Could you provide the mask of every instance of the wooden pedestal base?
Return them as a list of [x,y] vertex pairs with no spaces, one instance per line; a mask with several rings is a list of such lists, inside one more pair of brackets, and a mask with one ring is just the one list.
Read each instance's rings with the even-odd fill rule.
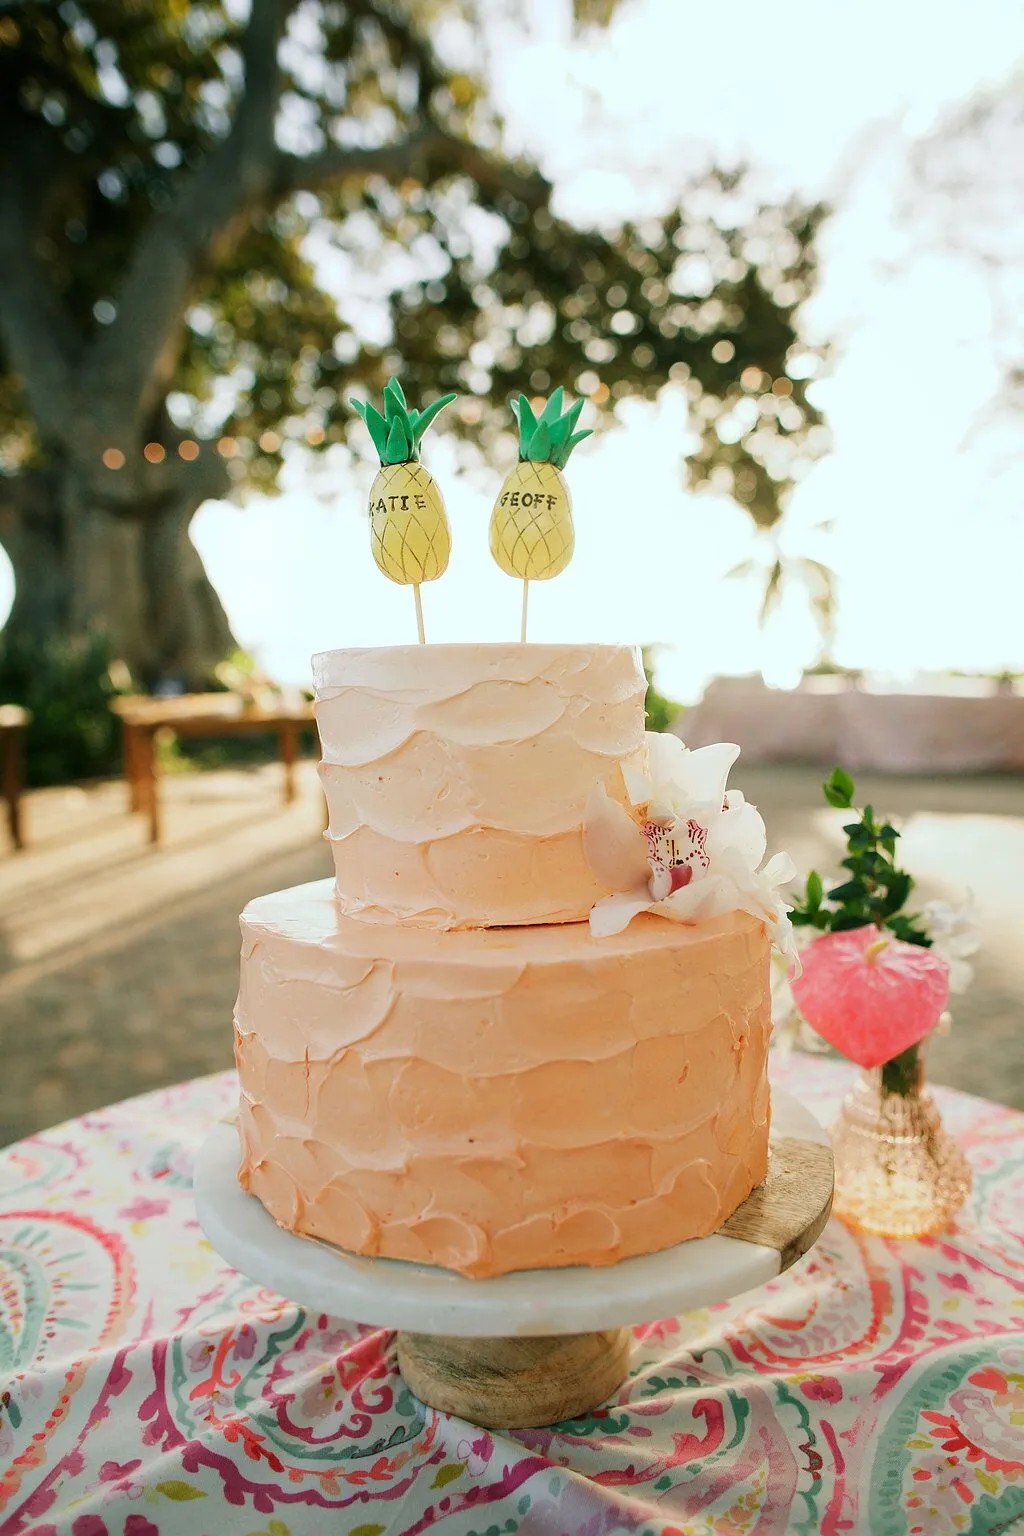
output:
[[523,1428],[545,1426],[583,1415],[608,1399],[624,1381],[628,1370],[631,1331],[620,1329],[541,1337],[467,1338],[400,1331],[397,1336],[398,1366],[407,1385],[424,1403],[487,1428]]

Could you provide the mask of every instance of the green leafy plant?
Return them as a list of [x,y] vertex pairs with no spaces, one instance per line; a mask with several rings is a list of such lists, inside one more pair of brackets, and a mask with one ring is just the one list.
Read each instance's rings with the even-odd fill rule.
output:
[[[898,867],[894,858],[900,833],[888,820],[879,820],[870,804],[855,813],[856,819],[842,827],[847,839],[847,854],[839,863],[847,873],[846,878],[827,890],[820,874],[813,870],[808,874],[805,890],[790,914],[795,926],[810,926],[822,932],[850,930],[871,924],[884,928],[903,941],[929,948],[932,942],[917,916],[904,911],[915,884],[911,875]],[[837,767],[823,784],[823,792],[828,804],[841,809],[853,808],[855,785],[850,775]]]
[[[915,883],[911,875],[897,866],[895,855],[900,833],[887,819],[879,819],[870,803],[858,812],[854,806],[855,784],[850,775],[837,766],[823,784],[824,799],[836,809],[854,809],[854,819],[843,826],[847,841],[846,857],[839,862],[847,877],[827,890],[821,875],[813,869],[808,875],[804,889],[789,915],[794,925],[813,928],[823,933],[857,929],[872,924],[904,942],[931,948],[932,942],[919,914],[905,911]],[[883,1065],[883,1088],[888,1092],[907,1093],[916,1071],[918,1046],[914,1046]]]
[[26,782],[31,786],[55,785],[119,772],[121,757],[119,724],[108,708],[112,697],[131,690],[132,680],[123,664],[116,658],[106,637],[95,632],[78,642],[56,635],[44,643],[32,644],[23,637],[5,636],[0,643],[0,703],[19,703],[31,712],[31,721],[26,734]]

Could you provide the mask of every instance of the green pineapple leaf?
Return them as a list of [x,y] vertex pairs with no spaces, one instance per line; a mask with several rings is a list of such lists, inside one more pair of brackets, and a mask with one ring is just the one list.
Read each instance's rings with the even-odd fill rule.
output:
[[388,434],[385,451],[382,462],[389,465],[407,462],[413,457],[413,446],[407,426],[407,419],[403,414],[402,418],[397,416],[392,420]]
[[529,459],[533,462],[540,462],[551,461],[552,448],[550,434],[547,424],[541,419],[532,436],[528,453]]
[[436,400],[421,412],[410,412],[410,419],[412,423],[412,434],[413,442],[418,446],[427,428],[440,413],[444,409],[458,397],[453,391]]
[[549,462],[560,469],[564,467],[573,448],[591,434],[589,429],[579,432],[573,431],[585,403],[582,399],[563,413],[564,390],[560,385],[552,393],[538,418],[524,394],[510,403],[519,427],[519,461]]
[[511,401],[511,407],[522,432],[526,426],[532,431],[537,426],[537,419],[525,394],[521,393],[517,400]]
[[560,450],[557,457],[552,460],[559,469],[563,469],[574,447],[592,434],[592,429],[585,429],[580,432],[573,434]]
[[566,412],[562,419],[566,426],[566,435],[567,437],[575,430],[577,422],[584,406],[584,400],[580,399],[577,403]]
[[568,420],[564,417],[548,426],[552,447],[556,450],[564,446],[571,430]]
[[564,393],[562,386],[558,386],[553,392],[546,404],[540,418],[540,424],[551,426],[561,416]]
[[367,425],[383,466],[409,462],[417,459],[420,442],[427,428],[440,412],[458,397],[453,393],[445,394],[423,410],[409,407],[398,379],[391,378],[383,390],[384,415],[370,403],[353,400],[349,402]]
[[528,460],[533,436],[537,426],[537,420],[525,395],[521,394],[518,399],[511,402],[511,409],[516,419],[519,431],[519,457],[520,461]]
[[386,447],[388,429],[384,418],[372,404],[353,399],[349,402],[363,420],[369,431],[377,453],[383,459]]

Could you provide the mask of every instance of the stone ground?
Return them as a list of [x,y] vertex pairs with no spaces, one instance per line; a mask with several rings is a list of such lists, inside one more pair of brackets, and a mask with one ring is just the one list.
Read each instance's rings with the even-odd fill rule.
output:
[[[299,798],[290,808],[280,805],[277,766],[172,777],[165,781],[168,838],[160,851],[146,846],[142,819],[125,814],[125,787],[118,782],[32,793],[25,809],[30,848],[16,854],[0,841],[0,1145],[116,1099],[231,1065],[231,1010],[237,981],[238,911],[256,894],[328,875],[331,860],[320,838],[321,804],[313,764],[301,765]],[[974,987],[955,1007],[955,1029],[930,1047],[930,1075],[935,1079],[1024,1109],[1024,938],[1021,881],[1024,870],[1024,778],[901,779],[864,776],[858,782],[858,797],[906,819],[902,853],[928,897],[973,891],[984,935]],[[801,868],[830,869],[838,855],[841,816],[820,800],[821,769],[747,767],[736,780],[767,817],[771,848],[787,847]]]

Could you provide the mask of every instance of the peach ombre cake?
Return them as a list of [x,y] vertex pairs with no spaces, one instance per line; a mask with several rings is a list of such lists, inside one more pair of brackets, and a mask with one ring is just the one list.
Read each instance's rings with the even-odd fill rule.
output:
[[[256,899],[242,913],[242,958],[234,1037],[240,1080],[240,1181],[285,1228],[361,1254],[435,1265],[479,1279],[521,1269],[611,1264],[714,1232],[767,1174],[770,1104],[766,1070],[770,1020],[769,961],[772,941],[786,948],[789,928],[777,887],[789,876],[785,855],[764,863],[765,830],[755,809],[725,783],[738,749],[725,745],[688,752],[678,738],[645,734],[645,675],[637,649],[616,645],[551,645],[428,644],[331,651],[314,657],[316,704],[335,878]],[[557,397],[538,413],[520,401],[519,429],[530,463],[564,466],[578,413]],[[528,585],[548,568],[509,553],[518,535],[507,532],[504,564],[523,581],[523,628]],[[532,479],[502,490],[523,528],[534,528]],[[413,438],[420,418],[389,391],[376,436],[405,409]]]

